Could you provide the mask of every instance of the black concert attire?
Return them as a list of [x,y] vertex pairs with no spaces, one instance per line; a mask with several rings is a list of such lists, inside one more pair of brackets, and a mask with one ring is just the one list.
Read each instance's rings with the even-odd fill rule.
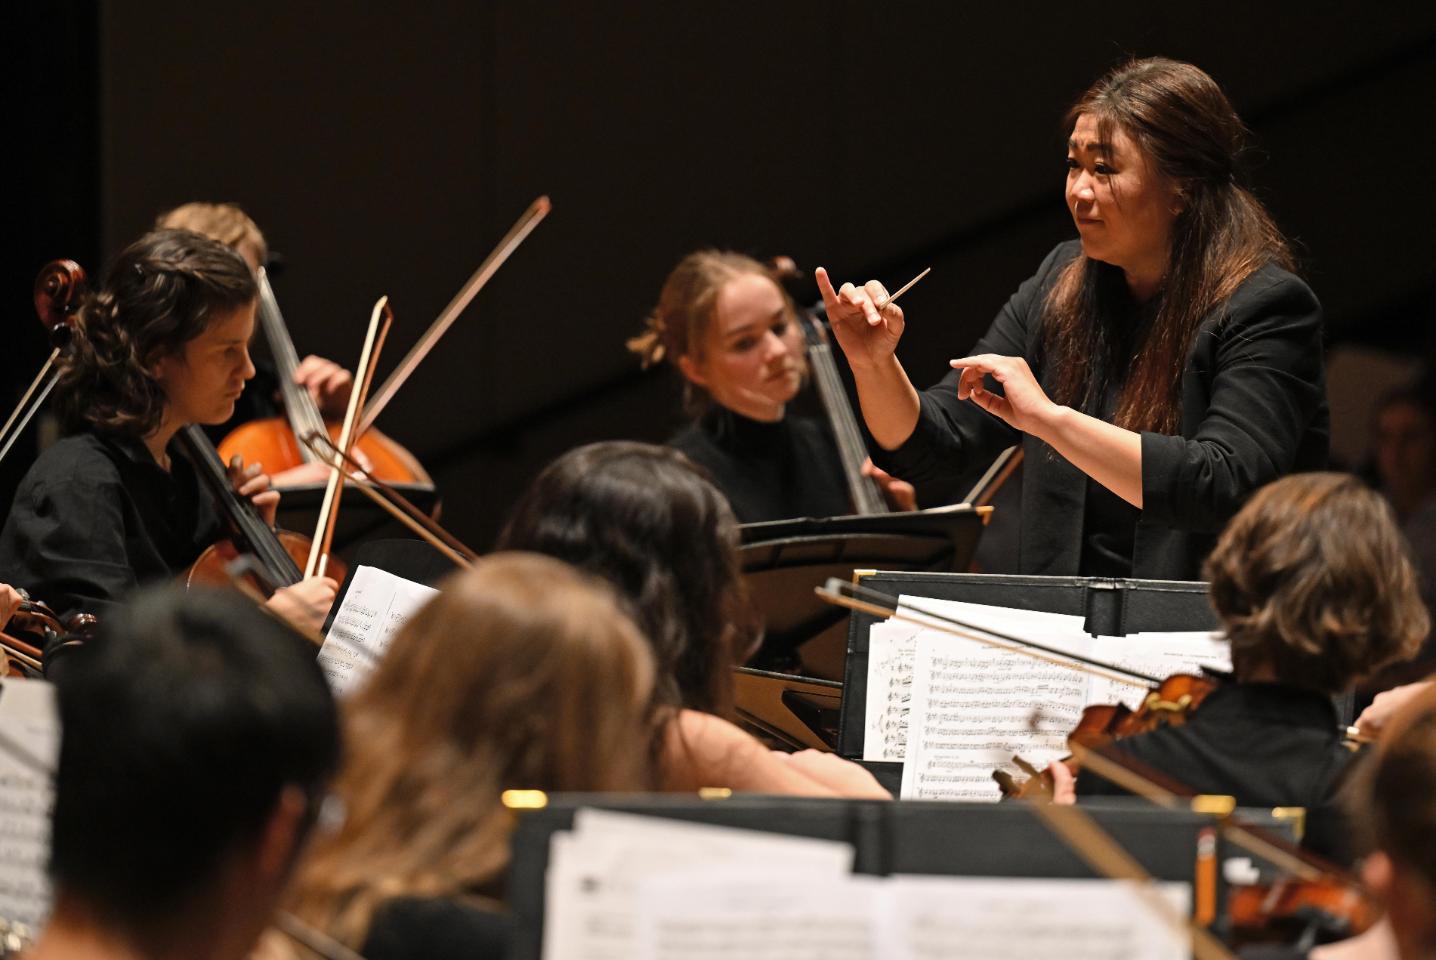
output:
[[[897,450],[872,452],[877,465],[917,486],[920,502],[937,501],[958,476],[991,459],[1003,448],[1020,442],[1025,450],[1018,571],[1025,574],[1131,576],[1160,579],[1195,579],[1222,526],[1257,488],[1285,474],[1325,468],[1328,454],[1329,420],[1324,377],[1321,309],[1313,293],[1300,279],[1273,264],[1256,271],[1202,324],[1189,350],[1181,376],[1180,434],[1141,433],[1143,508],[1138,511],[1100,486],[1038,439],[1020,433],[956,394],[957,370],[921,394],[921,414],[913,435]],[[971,352],[1026,357],[1039,384],[1051,394],[1056,371],[1041,359],[1043,305],[1062,268],[1080,252],[1079,241],[1058,245],[1008,302]],[[1121,327],[1134,336],[1136,324],[1150,321],[1151,308],[1131,304]],[[1082,411],[1109,420],[1121,384],[1114,384],[1098,408]]]
[[375,915],[360,953],[368,960],[495,960],[509,955],[514,923],[509,915],[464,904],[455,900],[426,898],[397,898],[383,903]]
[[668,443],[708,470],[719,490],[726,495],[740,524],[803,517],[843,516],[853,513],[842,465],[835,442],[827,429],[816,420],[791,413],[775,423],[758,422],[715,404],[694,422],[671,439]]
[[[1184,724],[1114,741],[1106,750],[1134,759],[1200,794],[1232,795],[1240,807],[1304,807],[1307,811],[1306,845],[1331,860],[1348,861],[1353,852],[1344,847],[1347,834],[1338,795],[1355,753],[1345,745],[1335,706],[1328,695],[1282,684],[1228,682],[1210,693]],[[1079,796],[1122,795],[1125,791],[1085,768],[1077,778],[1076,791]]]
[[87,431],[65,438],[41,454],[24,477],[0,535],[0,571],[5,581],[20,585],[61,614],[77,610],[102,615],[106,606],[121,600],[142,583],[171,578],[190,565],[219,535],[221,524],[211,500],[194,468],[173,443],[170,447],[171,472],[160,467],[140,440]]

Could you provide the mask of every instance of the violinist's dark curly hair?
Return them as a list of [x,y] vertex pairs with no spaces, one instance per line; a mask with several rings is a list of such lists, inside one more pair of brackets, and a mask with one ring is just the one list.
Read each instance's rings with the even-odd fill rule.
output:
[[1205,566],[1212,602],[1226,629],[1238,678],[1268,664],[1280,681],[1334,694],[1386,664],[1414,656],[1430,627],[1409,552],[1389,505],[1354,476],[1336,473],[1308,473],[1289,476],[1261,488],[1226,527]]
[[254,300],[258,289],[246,263],[233,249],[200,234],[184,230],[159,230],[146,234],[121,252],[110,267],[102,286],[88,297],[81,310],[72,342],[62,357],[57,394],[62,427],[68,432],[89,429],[135,437],[144,437],[160,425],[166,397],[151,370],[157,360],[181,352],[185,343],[202,334],[215,319]]
[[574,449],[545,468],[519,501],[499,540],[498,549],[532,551],[556,557],[612,582],[653,648],[657,670],[654,695],[655,707],[684,707],[727,717],[732,713],[731,669],[757,631],[740,578],[737,523],[725,498],[690,460],[673,449],[632,442],[601,442]]

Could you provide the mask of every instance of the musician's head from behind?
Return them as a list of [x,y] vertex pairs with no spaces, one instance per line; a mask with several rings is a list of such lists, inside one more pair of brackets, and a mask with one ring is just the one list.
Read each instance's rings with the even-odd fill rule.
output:
[[131,604],[106,615],[99,636],[71,658],[58,688],[62,738],[54,807],[51,870],[56,890],[53,933],[97,928],[140,955],[244,956],[267,921],[339,760],[339,735],[335,707],[310,643],[237,593],[162,588],[137,595]]
[[657,671],[655,702],[668,707],[687,707],[725,716],[732,711],[731,668],[747,647],[755,631],[739,576],[737,523],[725,498],[689,459],[669,448],[630,442],[604,442],[576,448],[548,465],[520,498],[499,540],[499,548],[532,551],[553,556],[600,576],[614,584],[654,649]]
[[782,418],[786,404],[797,394],[806,370],[803,333],[798,325],[796,307],[768,268],[747,256],[730,251],[706,250],[689,254],[670,272],[643,333],[629,341],[629,348],[642,357],[644,366],[667,359],[684,377],[686,406],[696,415],[712,402],[755,420],[772,422]]
[[162,213],[156,218],[155,229],[179,229],[193,231],[214,239],[235,250],[242,256],[253,273],[266,263],[269,256],[268,244],[258,225],[235,203],[190,202]]
[[1286,477],[1261,488],[1226,526],[1204,568],[1215,608],[1231,641],[1233,663],[1238,679],[1269,679],[1326,692],[1337,693],[1383,666],[1415,655],[1429,628],[1428,615],[1419,595],[1417,576],[1389,505],[1352,475],[1334,473],[1305,473]]
[[643,790],[648,784],[645,754],[654,666],[647,644],[607,583],[548,556],[495,552],[473,569],[450,577],[437,596],[406,622],[366,685],[345,708],[350,757],[334,788],[348,815],[341,830],[318,839],[302,867],[288,899],[297,915],[358,949],[382,900],[398,896],[500,895],[513,817],[500,801],[504,790],[582,791]]
[[81,311],[75,337],[64,358],[59,389],[61,414],[68,430],[90,429],[143,438],[163,428],[192,423],[220,424],[229,418],[246,381],[255,374],[247,351],[255,324],[256,284],[243,259],[227,246],[191,231],[160,230],[145,235],[118,254],[100,287],[91,293]]
[[1362,825],[1370,852],[1363,865],[1363,879],[1386,905],[1387,914],[1403,960],[1424,960],[1436,954],[1436,915],[1431,908],[1436,902],[1436,685],[1401,708],[1383,731],[1380,742],[1359,771],[1350,794],[1353,824]]
[[[1113,384],[1123,383],[1113,420],[1128,429],[1176,433],[1180,368],[1198,326],[1249,274],[1269,262],[1293,266],[1284,238],[1259,201],[1241,185],[1247,130],[1214,79],[1194,65],[1159,57],[1127,61],[1106,74],[1072,104],[1064,119],[1067,173],[1065,195],[1083,250],[1065,267],[1047,297],[1043,349],[1059,371],[1051,392],[1058,402],[1094,411]],[[1127,300],[1156,301],[1157,316],[1130,340]]]

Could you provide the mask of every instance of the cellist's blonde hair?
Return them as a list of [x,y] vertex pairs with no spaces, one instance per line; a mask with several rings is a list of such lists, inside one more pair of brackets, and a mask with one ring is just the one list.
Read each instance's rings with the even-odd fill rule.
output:
[[[439,595],[405,624],[365,687],[345,707],[349,757],[333,788],[347,815],[338,832],[317,838],[298,870],[285,906],[302,920],[355,949],[361,949],[377,908],[395,897],[500,900],[513,820],[500,798],[507,789],[558,791],[641,790],[647,785],[648,704],[654,676],[648,646],[606,584],[550,557],[499,552],[445,583]],[[265,939],[262,957],[297,956],[275,935]]]

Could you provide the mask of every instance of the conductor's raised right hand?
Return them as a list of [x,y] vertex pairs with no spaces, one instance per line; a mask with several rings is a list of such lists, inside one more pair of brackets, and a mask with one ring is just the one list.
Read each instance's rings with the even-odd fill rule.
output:
[[903,311],[895,304],[887,304],[888,292],[880,282],[872,280],[860,288],[846,282],[836,291],[825,269],[819,266],[814,275],[823,298],[830,326],[851,367],[855,370],[875,368],[891,360],[904,329]]

